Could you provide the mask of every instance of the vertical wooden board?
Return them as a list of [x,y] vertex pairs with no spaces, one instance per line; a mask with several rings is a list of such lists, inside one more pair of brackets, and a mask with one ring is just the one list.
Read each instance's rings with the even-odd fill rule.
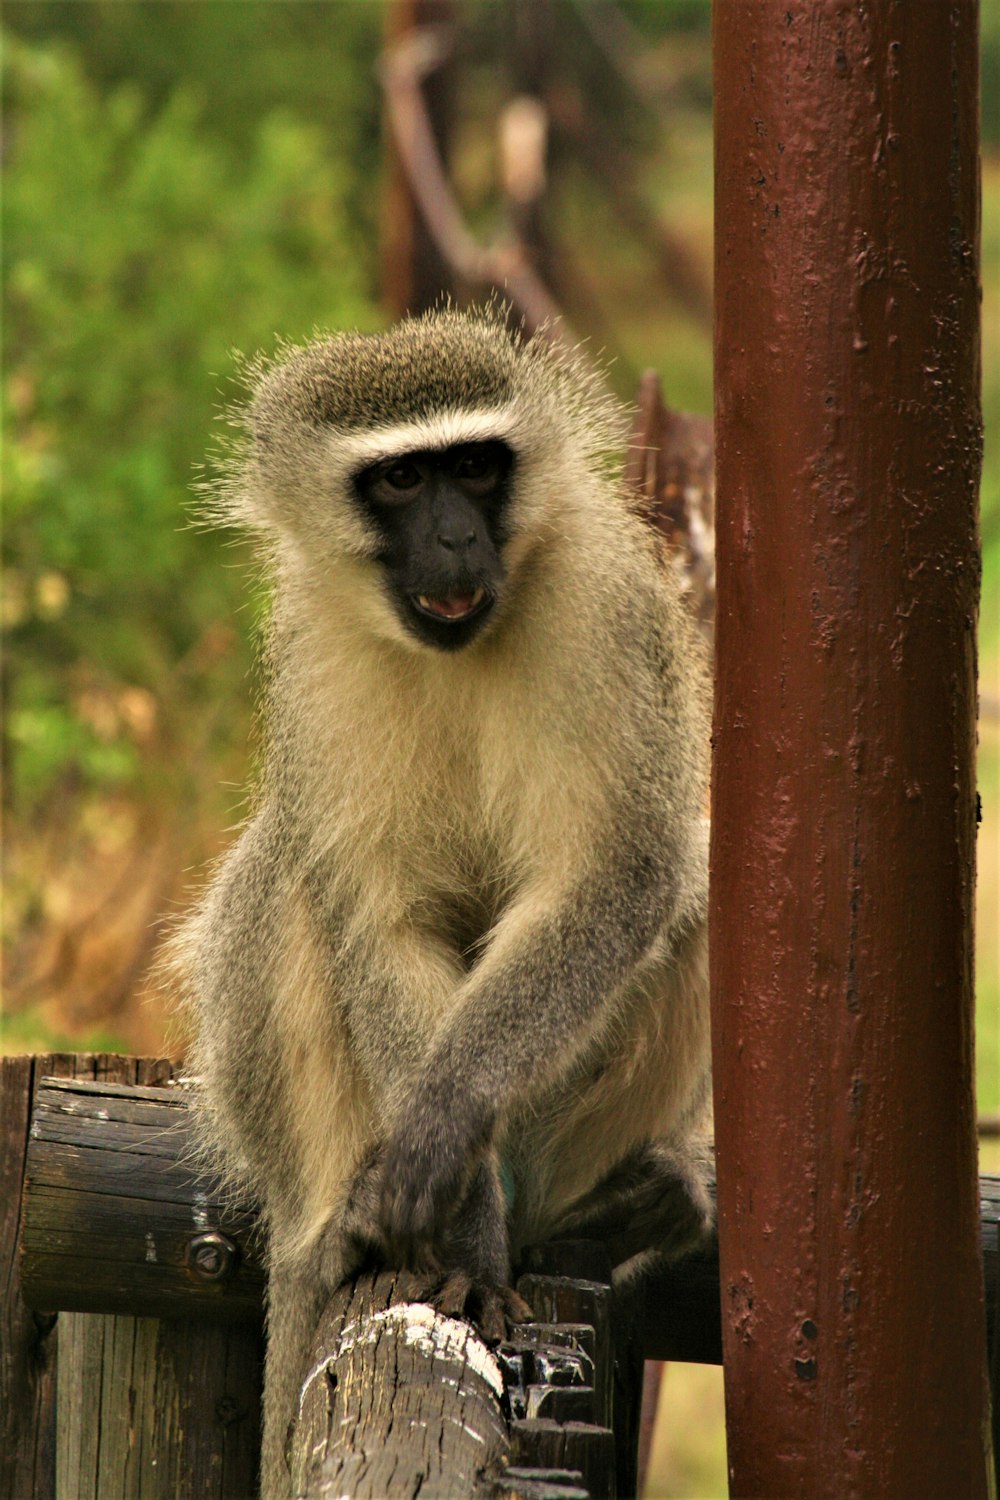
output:
[[57,1500],[171,1500],[188,1495],[211,1500],[245,1500],[256,1492],[261,1371],[260,1337],[256,1330],[224,1329],[206,1323],[68,1313],[65,1317],[60,1354],[60,1383],[66,1388],[59,1406]]
[[78,1059],[72,1053],[0,1058],[0,1319],[0,1494],[13,1500],[49,1500],[55,1491],[56,1319],[30,1312],[22,1300],[17,1253],[21,1206],[21,1192],[34,1083],[42,1075],[73,1076]]
[[[135,1367],[137,1320],[128,1316],[96,1316],[104,1326],[103,1360],[99,1368],[91,1371],[78,1396],[87,1408],[97,1398],[92,1420],[99,1433],[95,1500],[135,1500],[138,1494],[133,1449],[136,1417],[140,1420],[146,1394],[139,1384]],[[67,1494],[59,1496],[59,1500],[71,1500]]]
[[96,1399],[84,1400],[83,1393],[92,1387],[92,1372],[101,1370],[106,1319],[80,1314],[63,1314],[60,1318],[59,1354],[59,1382],[62,1399],[57,1402],[55,1493],[58,1500],[86,1500],[96,1494],[99,1426],[99,1404]]
[[[219,1327],[195,1321],[158,1322],[144,1319],[152,1333],[149,1384],[151,1395],[143,1410],[144,1469],[157,1475],[156,1496],[184,1493],[238,1500],[255,1493],[259,1440],[262,1353],[260,1334],[254,1329]],[[154,1490],[140,1489],[141,1500],[154,1496]]]
[[215,1407],[215,1414],[222,1427],[223,1441],[223,1471],[220,1495],[228,1500],[257,1494],[259,1463],[264,1350],[263,1333],[260,1329],[232,1328],[225,1331],[225,1383],[223,1393]]
[[167,1495],[196,1495],[202,1493],[184,1479],[180,1453],[158,1441],[161,1431],[176,1432],[179,1426],[176,1393],[168,1371],[160,1372],[158,1355],[159,1333],[163,1325],[158,1320],[138,1318],[135,1322],[133,1385],[136,1397],[134,1415],[130,1435],[132,1445],[129,1456],[129,1497],[135,1496],[137,1500],[159,1500]]
[[[60,1500],[97,1500],[103,1486],[121,1477],[106,1468],[109,1431],[116,1429],[116,1409],[105,1401],[106,1376],[125,1331],[115,1325],[128,1320],[103,1316],[63,1313],[58,1322],[67,1347],[65,1360],[60,1347],[58,1355],[59,1377],[57,1381],[54,1485],[50,1491]],[[126,1056],[82,1053],[36,1058],[34,1083],[47,1076],[66,1077],[136,1083],[140,1061]]]

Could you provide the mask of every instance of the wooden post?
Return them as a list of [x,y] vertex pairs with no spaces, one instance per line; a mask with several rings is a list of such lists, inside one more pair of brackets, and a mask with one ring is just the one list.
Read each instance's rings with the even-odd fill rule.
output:
[[731,1493],[740,1496],[986,1496],[989,1436],[981,1260],[977,1238],[973,1069],[972,946],[977,485],[980,471],[977,6],[975,1],[725,0],[715,12],[716,191],[717,659],[712,835],[712,976],[719,1222]]
[[64,1059],[52,1053],[43,1057],[5,1057],[0,1060],[0,1267],[3,1277],[0,1311],[0,1494],[15,1500],[48,1500],[55,1488],[55,1384],[57,1339],[55,1316],[35,1313],[22,1301],[17,1254],[24,1162],[29,1136],[34,1068],[55,1073]]
[[335,1294],[318,1326],[303,1385],[290,1450],[294,1494],[317,1500],[349,1495],[354,1500],[385,1500],[386,1496],[462,1497],[488,1494],[488,1480],[509,1456],[510,1446],[502,1407],[503,1377],[497,1358],[467,1323],[441,1316],[421,1302],[412,1277],[391,1274],[364,1278]]

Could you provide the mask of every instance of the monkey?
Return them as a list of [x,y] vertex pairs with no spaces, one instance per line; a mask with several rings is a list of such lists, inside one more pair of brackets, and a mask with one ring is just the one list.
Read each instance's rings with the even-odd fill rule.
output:
[[335,333],[254,364],[233,450],[208,502],[215,517],[255,534],[274,589],[265,645],[265,750],[252,812],[175,941],[174,955],[192,1011],[207,1140],[228,1180],[259,1198],[269,1241],[262,1489],[266,1500],[288,1494],[285,1439],[310,1339],[326,1298],[360,1265],[416,1270],[436,1308],[473,1319],[492,1340],[528,1311],[510,1285],[523,1247],[556,1235],[603,1237],[626,1275],[656,1254],[680,1255],[699,1241],[712,1223],[704,1124],[710,1086],[707,990],[706,673],[692,620],[621,475],[623,411],[579,353],[510,327],[500,306],[463,312],[444,306],[379,334]]

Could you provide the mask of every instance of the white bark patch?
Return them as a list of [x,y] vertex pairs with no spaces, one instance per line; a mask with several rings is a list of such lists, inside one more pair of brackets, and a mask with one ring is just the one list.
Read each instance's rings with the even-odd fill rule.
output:
[[425,1358],[457,1363],[479,1375],[499,1398],[503,1391],[503,1379],[498,1361],[468,1323],[439,1314],[427,1304],[403,1303],[375,1313],[361,1321],[345,1325],[334,1355],[324,1359],[311,1371],[301,1387],[299,1410],[301,1415],[306,1395],[315,1380],[323,1376],[329,1367],[359,1346],[375,1344],[387,1329],[400,1329],[407,1346],[416,1348]]

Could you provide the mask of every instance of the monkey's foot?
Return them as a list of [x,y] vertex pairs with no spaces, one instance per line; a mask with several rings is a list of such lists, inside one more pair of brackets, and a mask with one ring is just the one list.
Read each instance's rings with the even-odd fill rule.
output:
[[553,1237],[595,1239],[605,1243],[615,1267],[648,1249],[657,1251],[673,1260],[704,1244],[714,1220],[714,1207],[708,1187],[708,1154],[697,1141],[677,1146],[654,1140],[636,1148],[563,1215]]
[[508,1285],[474,1277],[465,1271],[455,1270],[427,1296],[429,1303],[445,1316],[465,1318],[474,1323],[487,1343],[498,1343],[507,1336],[511,1324],[533,1320],[531,1307]]

